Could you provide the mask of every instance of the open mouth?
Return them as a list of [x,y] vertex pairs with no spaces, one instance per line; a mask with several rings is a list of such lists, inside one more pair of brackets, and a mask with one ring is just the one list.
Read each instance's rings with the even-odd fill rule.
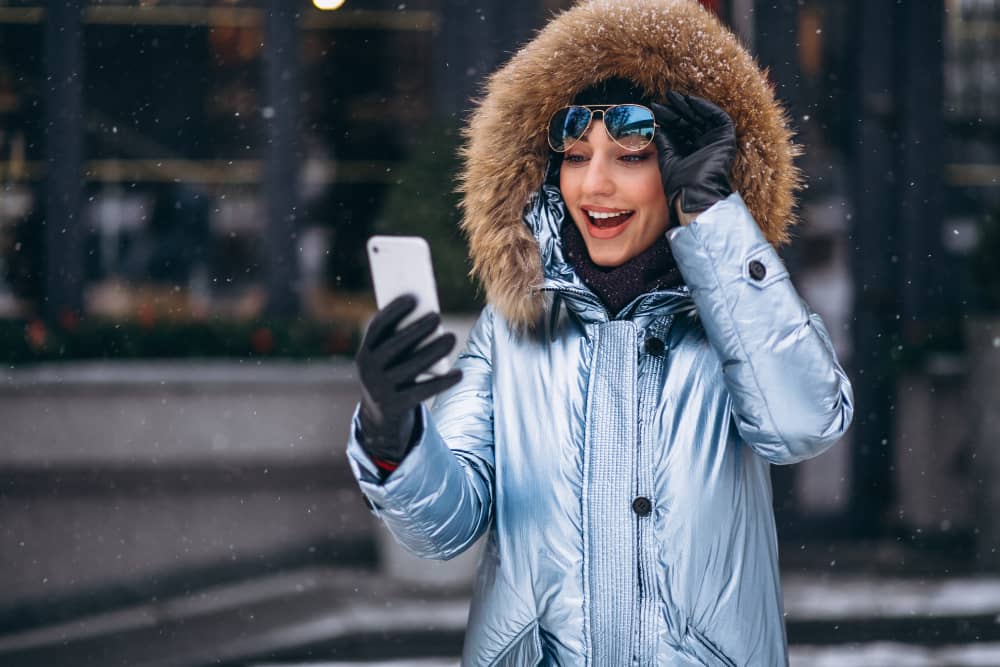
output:
[[622,225],[633,217],[635,211],[626,211],[610,212],[610,213],[585,210],[590,224],[599,229],[611,229]]

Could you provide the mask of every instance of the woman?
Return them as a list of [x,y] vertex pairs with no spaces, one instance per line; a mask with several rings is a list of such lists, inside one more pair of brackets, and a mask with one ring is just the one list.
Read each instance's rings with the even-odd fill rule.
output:
[[[399,299],[375,316],[357,357],[364,392],[348,448],[351,465],[374,511],[407,549],[426,558],[451,559],[486,533],[464,647],[463,665],[787,665],[769,467],[819,455],[842,435],[852,419],[852,394],[821,321],[799,299],[773,246],[785,240],[797,175],[790,161],[796,150],[765,79],[733,37],[694,1],[591,0],[559,16],[492,78],[467,132],[463,218],[475,272],[489,299],[452,373],[422,383],[414,379],[455,344],[449,335],[432,338],[436,317],[397,329],[413,300]],[[437,394],[431,412],[418,402]]]

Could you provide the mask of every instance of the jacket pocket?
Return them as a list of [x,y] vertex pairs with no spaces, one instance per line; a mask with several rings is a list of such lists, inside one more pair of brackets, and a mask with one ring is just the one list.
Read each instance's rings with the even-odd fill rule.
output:
[[702,633],[689,624],[688,629],[688,637],[691,641],[690,643],[695,650],[696,655],[710,667],[737,667],[736,663],[731,659],[715,644]]
[[513,640],[505,647],[499,656],[489,663],[489,667],[536,667],[542,661],[542,649],[538,624],[537,620],[532,622],[517,634]]

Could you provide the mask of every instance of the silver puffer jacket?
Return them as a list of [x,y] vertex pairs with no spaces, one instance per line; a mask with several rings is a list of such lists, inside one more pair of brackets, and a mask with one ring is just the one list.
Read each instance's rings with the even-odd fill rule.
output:
[[713,206],[689,225],[671,230],[667,237],[687,287],[642,295],[612,319],[563,258],[558,231],[565,214],[558,189],[545,187],[524,214],[540,250],[549,302],[545,324],[529,332],[513,326],[491,305],[483,311],[457,364],[465,378],[423,413],[420,442],[383,484],[353,435],[347,451],[359,484],[395,537],[412,552],[426,558],[451,559],[486,532],[488,540],[478,569],[462,664],[518,666],[549,665],[780,666],[788,663],[768,466],[793,463],[820,454],[846,431],[852,416],[852,391],[822,323],[799,298],[781,261],[737,193]]

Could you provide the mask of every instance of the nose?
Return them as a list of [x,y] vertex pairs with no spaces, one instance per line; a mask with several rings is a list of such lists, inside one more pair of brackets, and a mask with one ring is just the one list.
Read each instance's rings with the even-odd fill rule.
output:
[[606,160],[595,155],[587,164],[585,168],[586,172],[583,181],[582,187],[584,195],[593,196],[605,196],[613,194],[614,190],[614,183],[610,176],[608,165]]
[[584,177],[582,183],[583,194],[589,196],[606,196],[614,193],[615,187],[610,167],[613,156],[609,155],[607,151],[595,150],[590,158],[586,163]]

